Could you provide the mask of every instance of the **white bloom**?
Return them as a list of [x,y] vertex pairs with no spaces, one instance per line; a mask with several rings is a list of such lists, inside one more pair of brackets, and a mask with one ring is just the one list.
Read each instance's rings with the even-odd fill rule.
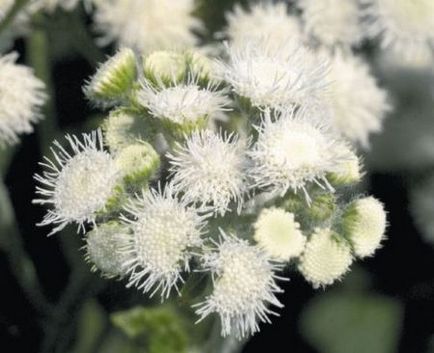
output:
[[221,64],[220,72],[221,78],[231,84],[234,90],[238,95],[250,99],[252,105],[259,107],[270,107],[277,108],[290,105],[308,105],[317,98],[319,93],[323,90],[326,84],[325,77],[327,70],[327,63],[319,56],[315,56],[297,41],[292,41],[277,49],[270,48],[266,43],[262,44],[252,41],[248,41],[242,46],[229,45],[227,48],[228,60],[226,64]]
[[290,189],[296,192],[301,189],[306,195],[308,202],[309,198],[306,189],[307,183],[313,182],[321,187],[333,190],[326,179],[326,174],[335,171],[338,166],[347,155],[347,149],[340,148],[341,144],[328,131],[326,127],[309,119],[307,114],[301,111],[288,110],[274,115],[267,111],[263,114],[261,125],[257,127],[259,135],[253,150],[249,152],[254,164],[251,170],[251,174],[257,187],[269,189],[284,194]]
[[164,119],[177,125],[195,126],[204,124],[208,118],[216,118],[229,108],[230,101],[223,91],[217,91],[214,84],[210,83],[207,88],[201,88],[195,81],[195,79],[190,79],[188,83],[184,84],[179,84],[172,87],[164,87],[154,88],[150,83],[145,82],[142,89],[139,94],[139,103],[148,109],[151,115],[157,118]]
[[202,259],[204,270],[210,271],[213,277],[214,288],[212,293],[202,302],[193,306],[197,307],[196,313],[200,316],[199,322],[212,313],[216,313],[220,316],[223,336],[233,334],[240,338],[248,336],[259,331],[259,322],[265,322],[270,323],[269,315],[278,315],[269,308],[269,306],[283,307],[274,294],[282,291],[276,283],[276,279],[283,279],[274,274],[280,267],[270,262],[263,251],[258,247],[249,245],[247,241],[222,233],[221,243],[215,243],[216,249],[207,249]]
[[178,289],[178,282],[183,282],[182,271],[189,271],[189,261],[192,255],[191,251],[202,244],[201,236],[205,225],[205,216],[198,215],[198,210],[187,206],[186,202],[179,201],[170,186],[166,186],[164,192],[157,190],[144,191],[141,197],[129,204],[125,209],[134,219],[122,216],[123,221],[132,228],[133,233],[128,245],[124,250],[130,259],[124,264],[130,274],[128,286],[135,286],[145,293],[152,291],[151,296],[161,289],[161,298],[169,296],[172,288]]
[[363,38],[363,31],[361,19],[359,0],[299,0],[299,4],[303,11],[303,20],[305,24],[305,28],[308,33],[322,44],[328,47],[332,47],[337,45],[350,46],[357,45]]
[[316,229],[308,241],[304,252],[300,259],[298,268],[307,281],[311,283],[314,288],[323,287],[331,284],[338,280],[348,271],[352,261],[351,247],[342,239],[337,240],[336,235],[329,229]]
[[32,123],[37,123],[41,118],[40,110],[46,100],[45,87],[44,83],[38,79],[30,68],[22,65],[16,64],[17,54],[13,53],[4,56],[0,56],[0,145],[17,142],[19,134],[29,133],[33,132],[33,128]]
[[94,223],[97,212],[102,210],[112,195],[119,178],[119,174],[115,162],[109,153],[103,150],[102,132],[98,130],[88,134],[83,134],[83,142],[75,136],[67,135],[66,138],[73,153],[69,152],[55,140],[53,150],[54,162],[45,157],[45,161],[41,165],[46,168],[42,175],[35,175],[35,179],[40,183],[36,192],[42,198],[32,201],[37,204],[52,205],[52,209],[48,210],[44,219],[39,225],[58,225],[49,235],[53,234],[61,230],[69,223],[75,222],[79,224],[79,228],[83,228],[86,222]]
[[258,2],[245,9],[241,5],[236,4],[233,11],[226,14],[227,26],[224,33],[231,41],[233,45],[241,45],[246,41],[260,41],[265,40],[272,48],[277,49],[284,45],[289,41],[301,38],[301,28],[297,17],[288,14],[287,4],[282,2]]
[[191,31],[202,29],[202,23],[191,15],[194,10],[194,0],[104,0],[97,2],[94,18],[98,30],[105,36],[101,39],[101,43],[106,44],[116,40],[120,46],[132,47],[143,53],[149,53],[155,50],[159,50],[192,47],[197,43],[197,39]]
[[360,159],[351,148],[342,145],[337,148],[342,148],[342,151],[347,150],[346,158],[341,161],[337,163],[336,168],[334,172],[329,174],[328,178],[332,184],[337,185],[345,185],[357,183],[362,179],[363,175],[362,167],[362,163]]
[[243,197],[248,188],[245,171],[246,167],[246,157],[247,143],[233,134],[228,135],[207,130],[192,133],[183,145],[178,144],[173,154],[167,154],[171,165],[170,170],[173,174],[172,182],[175,190],[184,193],[184,199],[190,202],[212,206],[214,212],[223,215],[229,210],[229,205],[232,200],[238,205],[238,212],[241,208]]
[[379,248],[384,237],[387,223],[385,210],[382,203],[373,197],[366,197],[353,202],[345,212],[343,218],[344,229],[348,238],[352,245],[355,255],[361,258],[373,255],[375,251]]
[[324,96],[326,101],[327,106],[330,110],[330,114],[334,127],[344,136],[354,143],[358,143],[366,148],[369,144],[369,135],[373,133],[377,133],[381,131],[384,118],[390,109],[388,101],[387,92],[379,87],[374,76],[370,72],[368,65],[358,58],[350,54],[344,54],[340,52],[336,52],[330,58],[330,70],[328,74],[329,84],[328,89]]
[[424,51],[423,46],[425,48],[434,43],[434,2],[430,0],[363,0],[366,6],[365,12],[366,18],[366,26],[371,35],[380,36],[383,47],[390,47],[398,53],[407,57],[412,57],[415,52]]
[[2,21],[6,16],[14,4],[15,1],[13,0],[0,0],[0,21]]
[[125,246],[129,238],[129,232],[128,228],[122,225],[113,222],[111,223],[105,223],[86,234],[85,239],[86,243],[84,247],[86,261],[92,264],[92,271],[95,272],[99,270],[103,276],[108,278],[119,277],[123,277],[126,275],[126,271],[123,267],[127,259],[126,254],[122,250]]
[[260,247],[264,249],[273,259],[286,262],[300,255],[303,251],[306,240],[300,229],[300,225],[294,220],[294,214],[279,208],[269,208],[262,211],[254,225],[255,232],[254,237]]

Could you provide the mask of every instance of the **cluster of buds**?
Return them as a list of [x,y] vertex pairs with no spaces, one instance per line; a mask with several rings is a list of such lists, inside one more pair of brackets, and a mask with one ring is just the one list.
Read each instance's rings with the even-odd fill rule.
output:
[[[158,293],[164,301],[174,290],[181,296],[183,283],[195,280],[189,273],[194,270],[209,274],[211,285],[197,295],[193,306],[200,320],[215,312],[221,319],[222,335],[248,336],[258,331],[260,322],[269,322],[269,315],[277,314],[271,307],[282,307],[276,295],[282,291],[279,282],[285,280],[287,271],[297,271],[315,287],[323,287],[341,279],[355,259],[372,255],[382,242],[387,223],[382,203],[371,197],[354,196],[356,184],[362,179],[361,162],[351,145],[331,128],[316,104],[315,96],[321,92],[322,67],[308,51],[279,48],[279,56],[266,52],[258,52],[249,46],[243,48],[228,46],[227,61],[210,59],[198,51],[159,51],[140,56],[129,49],[122,49],[100,67],[83,89],[90,102],[110,111],[101,128],[82,137],[67,136],[69,148],[56,141],[53,148],[54,159],[40,163],[47,169],[35,178],[39,182],[37,203],[51,205],[42,225],[55,224],[52,234],[73,222],[84,232],[86,260],[105,277],[123,279],[128,287],[135,287],[150,296]],[[290,68],[292,63],[300,64],[281,78],[270,75],[276,64]]]

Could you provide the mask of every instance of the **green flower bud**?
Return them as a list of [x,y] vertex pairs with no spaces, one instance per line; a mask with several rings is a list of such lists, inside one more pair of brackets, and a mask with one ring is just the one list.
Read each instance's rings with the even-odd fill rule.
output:
[[304,209],[308,218],[318,222],[324,221],[330,218],[334,213],[336,209],[336,197],[331,193],[325,193],[314,197],[314,198],[310,206]]
[[186,52],[186,59],[189,68],[194,77],[198,78],[200,82],[207,82],[215,79],[213,73],[214,69],[213,68],[213,64],[212,60],[203,54],[199,51],[195,51],[191,50],[191,51]]
[[345,211],[342,217],[342,228],[346,238],[351,242],[355,256],[362,258],[373,255],[375,251],[379,248],[384,237],[387,224],[386,213],[382,203],[373,197],[366,197],[355,201],[350,204]]
[[131,184],[140,184],[145,183],[156,173],[160,166],[160,158],[158,154],[149,143],[143,142],[143,143],[131,145],[121,150],[115,158],[115,162],[120,170],[126,183]]
[[143,58],[143,63],[145,76],[149,81],[158,86],[162,84],[169,85],[177,83],[183,80],[186,74],[187,68],[186,60],[184,55],[176,52],[166,51],[157,51]]
[[361,169],[361,163],[359,158],[353,151],[349,151],[348,159],[347,159],[340,163],[340,164],[334,173],[330,173],[327,177],[328,181],[334,185],[338,186],[345,185],[354,184],[360,182],[363,176]]
[[118,51],[116,54],[103,64],[99,68],[94,76],[90,80],[84,88],[85,95],[94,103],[104,106],[113,106],[127,99],[131,88],[132,88],[137,78],[136,59],[133,50],[124,48]]
[[103,128],[105,140],[111,151],[118,151],[132,144],[135,144],[141,141],[152,140],[156,133],[156,127],[152,120],[139,116],[135,113],[124,110],[117,110],[110,113],[109,117],[105,120]]
[[87,234],[85,239],[86,243],[84,247],[86,261],[92,264],[92,271],[100,271],[104,277],[112,278],[115,277],[122,277],[126,274],[125,263],[128,261],[129,255],[121,250],[128,240],[128,228],[115,222],[111,222],[98,226]]

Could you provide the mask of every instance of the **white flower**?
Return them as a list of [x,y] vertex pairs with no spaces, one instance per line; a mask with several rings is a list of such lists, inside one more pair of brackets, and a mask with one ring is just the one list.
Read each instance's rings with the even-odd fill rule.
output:
[[300,225],[294,220],[294,214],[279,208],[269,208],[262,211],[254,225],[255,232],[254,237],[260,247],[264,249],[270,256],[277,261],[287,262],[293,258],[297,257],[303,252],[306,239],[300,229]]
[[100,42],[104,45],[116,40],[119,46],[131,47],[143,53],[149,53],[155,50],[174,49],[180,49],[195,46],[197,39],[191,30],[201,30],[202,24],[191,15],[194,10],[194,0],[104,0],[96,2],[96,8],[94,18],[97,28],[103,35]]
[[18,141],[18,135],[33,132],[33,123],[37,123],[41,118],[40,110],[46,100],[45,87],[44,83],[38,79],[30,68],[22,65],[16,64],[17,54],[12,53],[4,56],[0,56],[0,145],[10,144]]
[[241,140],[233,134],[217,133],[207,130],[192,133],[183,145],[178,144],[173,153],[168,155],[171,166],[170,170],[173,175],[172,182],[175,190],[184,193],[183,198],[190,202],[211,206],[214,212],[223,215],[229,210],[230,201],[234,201],[239,212],[242,206],[243,198],[248,189],[245,170],[247,161],[246,156],[247,144],[246,140]]
[[401,55],[408,57],[412,57],[414,53],[420,51],[424,47],[428,47],[434,43],[434,2],[430,0],[362,0],[366,7],[365,11],[367,28],[371,35],[380,36],[383,47],[390,47]]
[[126,271],[123,267],[127,259],[126,253],[121,250],[126,246],[129,236],[129,232],[128,228],[117,223],[112,222],[103,224],[86,234],[85,239],[86,243],[84,247],[86,261],[93,265],[91,269],[94,273],[99,270],[103,276],[108,278],[119,277],[123,277],[126,275]]
[[204,270],[210,271],[213,277],[214,288],[212,293],[203,302],[196,304],[196,314],[200,316],[199,322],[212,313],[216,313],[220,316],[222,329],[220,333],[224,336],[233,334],[239,338],[246,337],[259,331],[259,322],[265,322],[270,323],[269,315],[278,315],[269,308],[269,306],[283,307],[274,294],[282,292],[276,283],[276,279],[283,279],[274,274],[280,267],[270,262],[264,252],[258,247],[249,245],[247,241],[239,239],[231,235],[227,235],[221,231],[222,235],[219,243],[214,242],[216,249],[207,249],[202,258]]
[[386,214],[382,203],[373,197],[366,197],[355,201],[348,207],[343,216],[343,224],[346,235],[353,247],[353,251],[357,257],[362,258],[373,255],[375,251],[379,248],[384,237],[387,224]]
[[374,76],[370,72],[368,65],[355,56],[337,51],[330,58],[330,70],[328,74],[329,84],[328,89],[324,96],[326,101],[326,105],[330,110],[330,115],[334,126],[340,133],[351,141],[359,144],[365,148],[369,146],[369,138],[370,134],[382,131],[382,124],[386,114],[391,108],[388,102],[387,92],[379,87]]
[[132,228],[133,233],[128,244],[124,250],[130,259],[124,264],[130,274],[128,286],[135,286],[145,293],[152,291],[151,296],[161,289],[161,298],[169,296],[172,288],[178,289],[178,282],[183,282],[182,271],[189,271],[189,261],[192,255],[191,251],[202,244],[201,234],[202,236],[206,216],[198,215],[198,210],[187,206],[186,202],[179,201],[170,186],[166,186],[164,192],[157,190],[144,191],[138,199],[130,203],[125,209],[133,218],[121,216],[125,223]]
[[299,0],[299,5],[303,11],[303,19],[307,33],[309,34],[325,46],[330,47],[341,45],[348,47],[359,44],[363,37],[363,29],[362,27],[359,0]]
[[308,183],[313,182],[323,188],[333,189],[326,180],[326,174],[335,171],[347,154],[347,149],[339,148],[343,145],[331,135],[325,126],[317,123],[302,111],[288,110],[274,115],[267,111],[263,114],[261,124],[257,129],[259,134],[257,141],[249,153],[255,165],[251,169],[251,174],[256,187],[269,189],[283,195],[290,189],[296,192],[301,189],[305,194],[308,201],[310,200],[306,189]]
[[234,46],[241,45],[246,41],[267,41],[271,48],[277,49],[291,40],[301,38],[301,28],[297,17],[289,15],[287,4],[282,2],[259,2],[251,5],[248,9],[244,9],[241,5],[236,4],[232,12],[226,13],[227,26],[224,32],[225,36],[229,38]]
[[195,81],[195,79],[190,79],[188,83],[184,84],[179,84],[172,87],[162,87],[156,88],[147,82],[144,83],[142,89],[139,94],[139,103],[148,109],[151,115],[157,118],[164,119],[174,124],[182,126],[203,126],[208,118],[216,118],[223,114],[228,108],[230,101],[223,91],[216,91],[215,84],[210,83],[207,88],[201,88]]
[[327,63],[319,56],[315,56],[297,41],[292,41],[277,49],[271,48],[268,44],[251,41],[246,41],[243,46],[228,45],[227,50],[228,62],[221,64],[220,72],[221,78],[229,83],[238,95],[249,99],[252,105],[259,107],[270,107],[277,108],[290,105],[308,105],[317,98],[319,93],[323,90],[326,84],[325,77],[327,70]]
[[2,21],[6,16],[14,4],[15,1],[13,0],[0,0],[0,21]]
[[42,198],[32,201],[37,204],[52,205],[40,225],[44,226],[52,224],[58,226],[51,231],[50,235],[62,230],[69,223],[76,222],[83,230],[85,222],[94,223],[97,212],[102,210],[112,195],[119,178],[119,174],[115,162],[109,153],[103,150],[103,142],[101,130],[97,130],[89,134],[83,134],[83,142],[75,136],[67,135],[66,138],[73,153],[67,151],[55,140],[53,150],[54,162],[47,158],[40,165],[46,168],[42,175],[35,175],[35,179],[40,183],[36,192]]
[[337,240],[335,233],[329,229],[316,229],[308,241],[304,252],[300,259],[298,268],[307,281],[311,283],[314,288],[323,287],[331,284],[338,280],[348,271],[353,259],[351,252],[351,247],[342,239]]

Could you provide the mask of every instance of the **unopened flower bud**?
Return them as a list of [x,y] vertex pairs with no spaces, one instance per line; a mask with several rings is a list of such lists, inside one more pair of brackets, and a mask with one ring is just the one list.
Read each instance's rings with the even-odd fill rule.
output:
[[187,69],[186,57],[182,54],[174,51],[155,51],[144,58],[144,62],[143,64],[145,77],[154,84],[159,85],[162,83],[167,84],[171,84],[179,82],[185,77]]

